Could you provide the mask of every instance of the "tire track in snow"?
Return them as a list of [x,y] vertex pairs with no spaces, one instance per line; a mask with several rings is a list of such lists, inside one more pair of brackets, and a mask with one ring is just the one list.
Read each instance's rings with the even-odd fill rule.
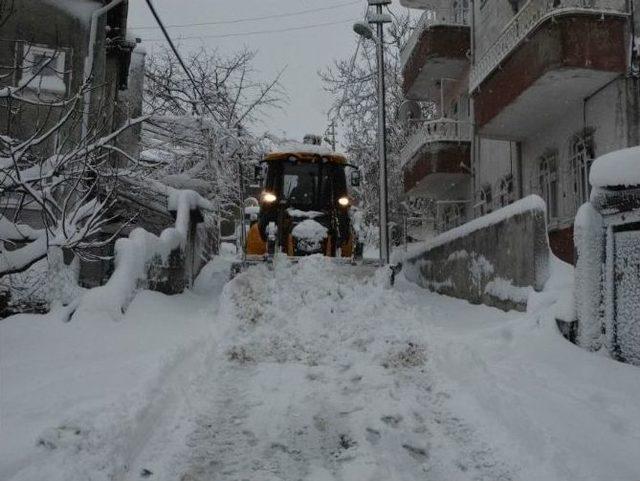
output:
[[144,406],[135,416],[123,444],[117,447],[121,451],[122,467],[118,472],[114,473],[113,481],[126,481],[140,479],[140,469],[138,459],[154,440],[158,433],[173,422],[173,417],[180,407],[192,378],[192,374],[200,369],[204,360],[208,343],[202,340],[177,354],[161,375],[159,384],[148,394],[149,403]]

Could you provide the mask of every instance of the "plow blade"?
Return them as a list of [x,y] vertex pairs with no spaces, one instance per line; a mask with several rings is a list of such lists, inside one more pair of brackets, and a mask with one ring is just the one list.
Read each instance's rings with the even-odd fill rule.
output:
[[[241,273],[253,266],[262,265],[272,266],[279,263],[288,264],[296,264],[309,256],[291,256],[283,255],[267,256],[248,256],[243,260],[236,261],[231,265],[230,279],[234,278]],[[378,260],[366,259],[361,259],[357,261],[351,258],[329,257],[324,257],[325,260],[335,265],[344,267],[353,277],[360,278],[372,277],[381,266]],[[402,264],[388,265],[388,273],[390,286],[395,283],[395,279],[402,269]]]

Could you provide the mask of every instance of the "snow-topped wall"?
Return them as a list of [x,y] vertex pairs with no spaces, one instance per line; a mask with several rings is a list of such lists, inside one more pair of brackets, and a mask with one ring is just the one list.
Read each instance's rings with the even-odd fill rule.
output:
[[97,311],[108,312],[114,318],[120,317],[125,311],[138,289],[149,289],[170,295],[180,293],[191,284],[211,254],[212,248],[211,244],[216,230],[212,204],[192,191],[180,191],[168,189],[168,209],[176,214],[175,226],[165,229],[159,237],[141,228],[134,229],[128,237],[119,239],[115,246],[115,270],[106,284],[90,290],[81,301],[78,311],[87,314]]
[[542,290],[549,275],[549,250],[546,223],[546,205],[539,196],[530,196],[511,205],[451,230],[415,248],[405,259],[405,271],[408,279],[424,287],[439,293],[465,299],[477,304],[481,303],[507,310],[511,309],[526,310],[529,293],[534,290]]

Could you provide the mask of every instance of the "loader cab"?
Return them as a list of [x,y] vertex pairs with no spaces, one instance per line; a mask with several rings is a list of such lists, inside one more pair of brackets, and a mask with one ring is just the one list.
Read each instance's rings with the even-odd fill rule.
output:
[[263,194],[262,207],[273,207],[273,204],[282,205],[303,211],[317,211],[322,212],[332,210],[338,203],[340,199],[348,199],[349,194],[346,181],[345,166],[331,161],[324,157],[303,160],[295,156],[291,156],[285,160],[267,161],[267,173],[265,181],[264,192],[274,194],[277,200],[271,203],[267,202]]
[[[270,225],[277,227],[277,242],[279,250],[293,256],[320,253],[333,257],[337,255],[350,256],[352,251],[353,233],[349,213],[352,202],[347,183],[347,169],[358,170],[348,164],[344,156],[329,152],[318,152],[322,149],[308,150],[273,153],[266,156],[262,163],[262,168],[259,174],[264,177],[260,205],[259,221],[255,232],[249,236],[248,254],[263,254],[263,248],[257,248],[260,242],[268,243]],[[296,227],[304,223],[305,229],[314,224],[316,229],[326,232],[326,236],[316,249],[305,248],[296,233],[303,229]]]

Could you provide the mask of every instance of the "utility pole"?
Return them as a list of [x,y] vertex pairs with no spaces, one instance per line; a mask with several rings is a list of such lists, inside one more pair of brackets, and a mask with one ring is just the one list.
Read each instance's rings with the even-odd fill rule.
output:
[[[378,130],[380,185],[379,205],[380,241],[380,262],[384,265],[389,264],[390,256],[388,220],[387,160],[386,115],[385,65],[384,60],[384,24],[392,22],[390,14],[383,14],[383,7],[392,4],[391,0],[368,0],[368,5],[376,7],[375,13],[368,12],[367,22],[356,22],[353,26],[354,32],[365,39],[374,40],[377,48],[378,104]],[[377,37],[373,32],[368,24],[375,24],[377,28]]]
[[369,13],[367,18],[368,24],[375,24],[377,29],[376,45],[377,49],[378,97],[378,129],[380,184],[380,260],[383,265],[389,264],[390,258],[388,215],[387,149],[386,126],[386,99],[385,76],[384,45],[384,24],[392,22],[390,15],[383,13],[383,7],[392,4],[391,0],[368,0],[369,7],[375,6],[375,13]]
[[332,120],[325,134],[325,141],[327,141],[332,147],[332,149],[335,153],[337,144],[336,137],[336,125],[335,120]]

